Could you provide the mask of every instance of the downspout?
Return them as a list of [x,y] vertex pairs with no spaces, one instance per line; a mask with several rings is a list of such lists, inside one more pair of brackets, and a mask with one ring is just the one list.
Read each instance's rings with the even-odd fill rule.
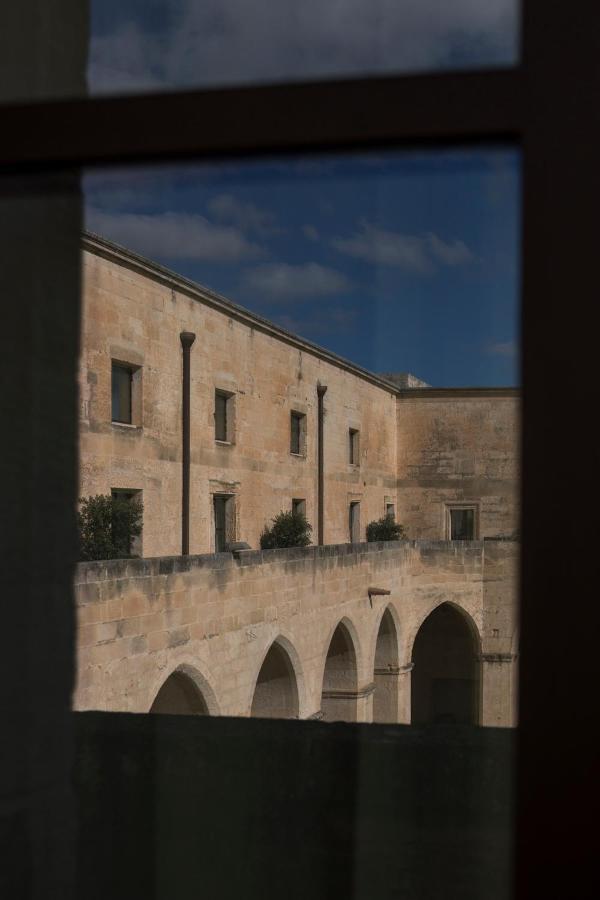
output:
[[183,353],[182,413],[182,552],[182,556],[189,555],[189,528],[190,506],[190,351],[196,337],[195,333],[187,332],[181,332],[180,337]]
[[318,434],[317,438],[318,442],[318,545],[321,546],[324,542],[324,426],[324,396],[327,391],[327,386],[317,383],[318,407]]

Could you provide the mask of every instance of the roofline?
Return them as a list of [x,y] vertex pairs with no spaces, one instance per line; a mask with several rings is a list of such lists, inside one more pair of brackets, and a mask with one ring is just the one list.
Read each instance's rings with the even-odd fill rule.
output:
[[382,389],[402,399],[418,396],[447,396],[516,395],[520,389],[512,388],[423,388],[401,389],[395,384],[316,344],[292,333],[257,314],[249,311],[219,294],[147,258],[92,232],[84,231],[82,235],[83,248],[109,260],[114,260],[179,292],[204,303],[229,317],[286,343],[301,351],[309,353]]

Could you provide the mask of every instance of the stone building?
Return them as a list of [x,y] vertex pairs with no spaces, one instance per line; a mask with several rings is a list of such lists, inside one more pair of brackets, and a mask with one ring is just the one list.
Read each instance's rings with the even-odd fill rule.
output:
[[[334,718],[363,721],[444,721],[444,717],[493,725],[515,722],[516,599],[515,576],[518,515],[518,392],[513,389],[435,389],[406,374],[377,376],[104,239],[87,234],[83,240],[84,272],[81,372],[81,496],[116,491],[143,498],[143,533],[135,550],[145,559],[80,565],[77,579],[80,631],[76,707]],[[315,547],[293,551],[258,551],[261,529],[281,510],[301,508],[313,526]],[[389,513],[406,527],[409,543],[366,545],[366,524]],[[233,542],[246,542],[251,550],[227,552]]]

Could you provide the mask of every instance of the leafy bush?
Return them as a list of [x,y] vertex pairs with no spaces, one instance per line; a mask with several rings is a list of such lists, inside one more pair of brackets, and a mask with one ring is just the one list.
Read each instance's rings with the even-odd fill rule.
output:
[[143,506],[140,500],[123,495],[97,495],[80,499],[80,509],[78,513],[78,521],[80,548],[80,559],[85,560],[97,560],[132,557],[131,550],[133,539],[141,534]]
[[406,536],[406,530],[404,526],[396,522],[394,517],[390,515],[386,515],[380,519],[371,522],[367,525],[366,534],[368,542],[388,541],[399,540]]
[[308,522],[304,514],[296,511],[281,512],[273,518],[271,526],[266,526],[260,537],[260,549],[270,549],[290,547],[299,547],[308,546],[311,542],[312,527]]

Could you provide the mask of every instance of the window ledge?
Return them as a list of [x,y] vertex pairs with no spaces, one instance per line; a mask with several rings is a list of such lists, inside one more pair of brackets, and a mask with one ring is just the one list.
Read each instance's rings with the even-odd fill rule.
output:
[[306,459],[306,454],[304,453],[297,453],[293,451],[290,451],[290,456],[292,456],[298,459]]
[[112,426],[118,429],[123,429],[131,431],[141,432],[143,430],[143,426],[137,425],[130,423],[124,423],[115,421],[111,421]]
[[228,447],[234,446],[234,442],[230,441],[225,441],[217,439],[215,439],[215,444],[219,446]]

